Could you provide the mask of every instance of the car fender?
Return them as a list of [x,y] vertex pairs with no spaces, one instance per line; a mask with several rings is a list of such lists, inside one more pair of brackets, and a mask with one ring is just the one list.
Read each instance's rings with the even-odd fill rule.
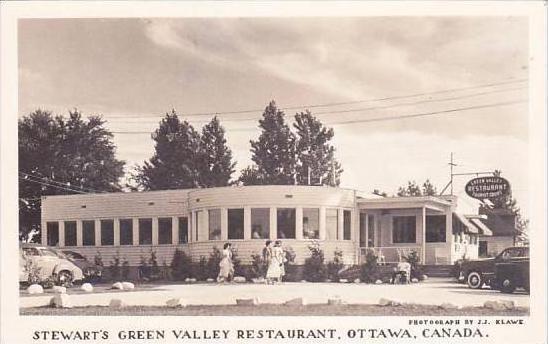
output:
[[53,272],[54,274],[58,274],[61,271],[66,270],[71,272],[74,281],[83,279],[83,273],[81,269],[75,265],[71,263],[65,262],[63,262],[56,265]]

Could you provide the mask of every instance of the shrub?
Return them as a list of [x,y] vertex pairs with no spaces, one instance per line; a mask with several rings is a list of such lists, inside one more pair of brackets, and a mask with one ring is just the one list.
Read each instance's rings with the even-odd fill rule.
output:
[[421,268],[419,264],[420,260],[420,256],[416,250],[412,250],[408,254],[403,256],[402,258],[411,265],[411,278],[417,278],[418,280],[422,280],[423,273]]
[[193,270],[192,261],[190,257],[183,251],[179,249],[176,249],[171,264],[172,275],[175,280],[184,280],[193,276]]
[[[192,277],[196,278],[198,280],[203,281],[209,278],[209,273],[208,269],[209,261],[205,256],[201,256],[199,261],[198,264],[193,264],[193,266]],[[216,278],[216,274],[215,276],[210,278]]]
[[372,249],[368,249],[366,253],[365,259],[365,263],[362,264],[361,269],[361,280],[366,283],[374,283],[379,276],[378,265],[377,263],[378,257]]
[[98,250],[96,254],[94,257],[94,263],[101,271],[104,266],[104,265],[101,253]]
[[309,245],[308,248],[310,252],[310,256],[305,260],[304,269],[304,277],[307,281],[314,282],[320,282],[325,281],[327,273],[326,267],[324,261],[324,254],[318,242],[316,241]]
[[123,280],[127,280],[129,276],[130,270],[129,261],[125,258],[124,258],[122,263],[121,272],[122,278]]
[[234,276],[245,276],[247,275],[247,271],[246,267],[241,264],[241,260],[239,259],[237,250],[233,250],[232,255],[232,260],[234,268]]
[[110,263],[109,271],[111,279],[114,280],[119,280],[121,276],[121,271],[120,267],[121,263],[119,252],[120,251],[117,251],[115,256],[114,256],[112,261]]
[[139,279],[146,280],[148,280],[150,275],[150,267],[149,267],[147,259],[142,255],[141,254],[140,259],[139,267],[138,269]]
[[160,268],[159,268],[155,251],[154,252],[151,248],[149,261],[150,269],[149,279],[154,280],[158,280],[161,276],[160,272]]
[[338,282],[340,278],[339,273],[344,266],[343,261],[343,253],[341,249],[336,248],[334,252],[334,256],[333,260],[328,263],[327,266],[327,274],[328,278],[332,281]]
[[222,256],[221,252],[217,247],[213,247],[213,248],[206,265],[206,278],[204,279],[211,278],[216,279],[219,273],[220,268],[219,264],[222,258]]
[[252,260],[251,267],[250,265],[248,276],[247,276],[249,279],[265,277],[268,267],[262,255],[263,254],[252,254],[251,256]]

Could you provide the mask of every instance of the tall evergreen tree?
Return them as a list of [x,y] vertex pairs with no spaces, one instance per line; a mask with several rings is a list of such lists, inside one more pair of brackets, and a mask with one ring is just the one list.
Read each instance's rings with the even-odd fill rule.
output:
[[323,185],[338,186],[340,183],[340,177],[343,171],[340,164],[335,158],[335,148],[330,144],[330,140],[334,137],[334,132],[332,128],[326,128],[309,110],[296,114],[294,126],[297,134],[297,165],[296,169],[297,173],[297,183],[303,185]]
[[35,241],[40,240],[40,196],[50,195],[121,191],[120,179],[123,175],[124,162],[115,158],[116,148],[112,140],[113,134],[104,127],[105,122],[98,116],[89,116],[86,121],[78,110],[70,111],[68,118],[56,116],[47,111],[38,110],[20,119],[18,124],[19,182],[19,240],[26,241],[31,238]]
[[418,196],[434,196],[438,194],[436,187],[431,183],[428,178],[422,185],[422,189],[415,181],[408,181],[407,186],[403,186],[398,188],[397,196],[403,197]]
[[193,126],[186,121],[181,121],[176,113],[173,109],[171,113],[167,113],[160,123],[159,128],[155,130],[152,137],[155,142],[155,153],[149,160],[144,162],[143,166],[137,168],[137,172],[134,178],[141,188],[147,190],[154,190],[177,189],[194,188],[199,186],[198,169],[197,163],[199,151],[199,145],[200,141],[199,134],[194,130]]
[[[295,169],[296,165],[295,148],[295,137],[284,120],[284,113],[277,108],[275,102],[271,101],[262,114],[263,118],[259,122],[259,127],[263,130],[257,141],[251,140],[252,161],[255,163],[257,171],[255,175],[259,180],[261,184],[284,185],[295,184]],[[246,184],[246,180],[239,179],[242,183]]]
[[200,186],[205,187],[212,187],[225,186],[229,185],[230,179],[233,172],[235,164],[232,160],[232,153],[226,142],[224,129],[221,125],[216,115],[210,122],[203,127],[200,142],[200,155],[197,162],[199,173],[198,177]]

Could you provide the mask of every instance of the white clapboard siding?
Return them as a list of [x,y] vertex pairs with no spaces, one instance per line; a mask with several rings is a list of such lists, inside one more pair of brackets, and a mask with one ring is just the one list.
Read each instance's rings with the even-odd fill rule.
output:
[[354,190],[320,186],[295,186],[269,185],[267,186],[252,186],[220,188],[212,188],[192,190],[188,195],[190,208],[194,209],[212,207],[231,207],[254,206],[286,206],[290,207],[303,206],[301,207],[312,206],[355,207],[355,201]]
[[100,218],[152,217],[185,215],[188,210],[188,190],[167,190],[163,191],[139,192],[72,195],[46,196],[42,198],[42,221],[57,220],[70,220]]
[[[142,257],[148,260],[152,249],[156,254],[158,263],[161,267],[165,263],[170,266],[175,250],[178,248],[191,256],[193,261],[198,262],[201,256],[208,258],[212,252],[213,248],[216,247],[221,250],[225,241],[207,241],[205,242],[198,242],[180,245],[150,245],[128,246],[95,246],[64,247],[63,250],[70,250],[78,252],[82,254],[92,261],[97,254],[100,253],[105,267],[108,267],[117,254],[120,258],[120,264],[124,260],[128,261],[130,266],[138,266]],[[345,264],[354,264],[356,261],[356,252],[357,248],[356,243],[349,241],[321,241],[320,246],[324,251],[326,263],[333,259],[334,251],[339,248],[343,253],[343,260]],[[261,254],[264,244],[264,240],[247,240],[245,241],[231,241],[233,248],[242,264],[251,264],[251,254]],[[291,247],[294,251],[296,255],[295,264],[300,265],[304,264],[306,258],[310,257],[310,252],[308,246],[312,244],[312,240],[283,240],[283,247]]]

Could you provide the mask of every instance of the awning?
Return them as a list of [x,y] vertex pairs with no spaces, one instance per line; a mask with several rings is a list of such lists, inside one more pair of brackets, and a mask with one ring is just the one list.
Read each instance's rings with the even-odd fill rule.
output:
[[492,236],[493,234],[491,230],[478,218],[471,218],[470,220],[475,226],[479,228],[482,235],[487,236]]
[[456,217],[463,225],[466,229],[465,233],[470,233],[479,234],[479,229],[473,224],[463,215],[455,212],[454,214]]

